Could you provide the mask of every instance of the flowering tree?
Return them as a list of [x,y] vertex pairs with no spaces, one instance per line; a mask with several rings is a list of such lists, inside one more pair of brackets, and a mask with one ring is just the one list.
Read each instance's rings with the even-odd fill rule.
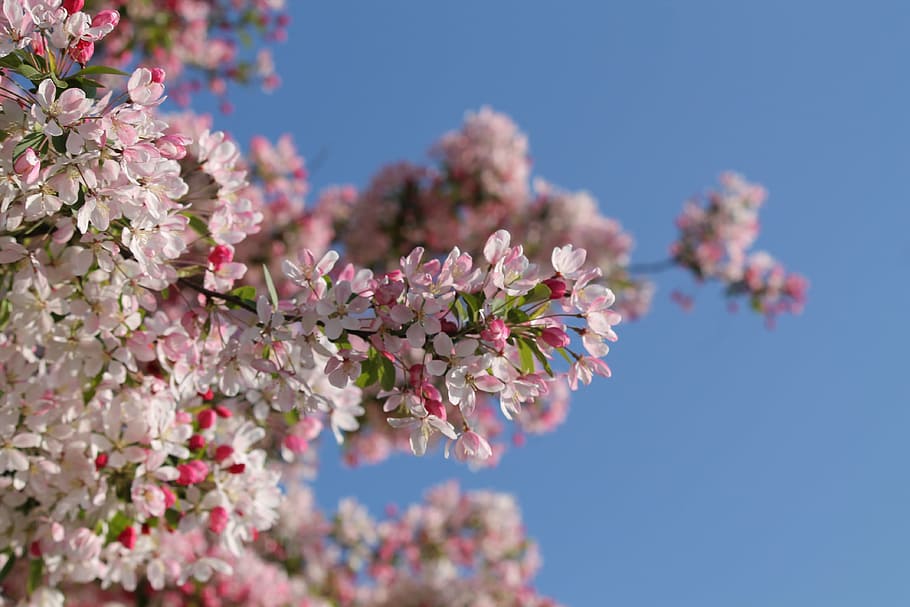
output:
[[[376,521],[352,500],[328,517],[318,511],[302,478],[313,473],[313,444],[326,428],[343,447],[349,463],[377,462],[397,449],[420,455],[436,447],[472,465],[493,465],[502,454],[507,421],[515,438],[553,429],[564,419],[569,391],[611,372],[604,360],[620,320],[644,317],[654,288],[642,275],[655,267],[631,264],[632,238],[585,193],[566,192],[530,175],[526,138],[507,117],[484,108],[432,147],[428,165],[398,164],[381,169],[362,193],[349,186],[330,188],[307,206],[307,171],[290,138],[252,140],[247,155],[205,115],[162,113],[166,87],[184,104],[203,83],[223,95],[229,80],[278,84],[266,52],[244,59],[236,41],[257,32],[270,41],[284,36],[283,0],[169,0],[163,9],[148,0],[3,0],[0,37],[0,430],[0,579],[5,604],[40,605],[122,603],[172,605],[554,605],[530,586],[539,560],[511,497],[442,485],[420,503]],[[730,173],[705,199],[686,202],[666,265],[725,284],[727,297],[744,299],[769,319],[802,306],[807,285],[763,253],[751,253],[765,191]]]

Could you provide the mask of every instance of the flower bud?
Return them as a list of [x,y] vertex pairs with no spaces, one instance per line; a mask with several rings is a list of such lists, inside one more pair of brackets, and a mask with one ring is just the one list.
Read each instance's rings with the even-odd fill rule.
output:
[[212,509],[209,516],[208,527],[213,533],[220,534],[225,530],[229,517],[227,510],[221,506],[217,506]]
[[118,536],[118,541],[129,550],[132,550],[135,546],[137,539],[137,530],[132,526],[127,526]]
[[558,277],[552,277],[541,282],[550,289],[550,299],[560,299],[566,296],[567,286],[564,280]]
[[68,51],[71,58],[81,65],[84,65],[88,63],[94,54],[94,43],[88,40],[80,39],[69,47]]
[[440,401],[433,400],[429,400],[424,403],[424,405],[428,413],[435,416],[444,421],[447,421],[447,412],[444,404]]
[[198,434],[195,434],[190,437],[188,444],[189,448],[194,451],[201,449],[205,446],[205,438]]
[[232,261],[233,257],[233,252],[231,248],[225,245],[217,245],[212,250],[208,256],[208,261],[213,265],[214,271],[220,270],[223,265]]
[[234,453],[233,447],[229,445],[219,445],[216,449],[214,459],[220,463],[229,457]]
[[14,161],[14,170],[23,180],[26,184],[31,185],[37,181],[40,173],[40,161],[35,152],[30,146]]
[[204,409],[197,414],[197,421],[201,429],[206,429],[210,428],[214,425],[216,417],[216,413],[211,409]]
[[62,7],[71,15],[82,10],[84,6],[84,0],[63,0]]
[[207,466],[203,461],[195,460],[177,466],[179,476],[176,482],[180,485],[187,486],[202,482],[207,476],[209,471]]
[[109,32],[118,25],[120,20],[120,14],[114,10],[107,9],[98,12],[92,20],[91,25],[94,28],[103,28],[105,29],[110,28]]
[[554,327],[547,327],[542,331],[541,338],[547,344],[555,348],[562,348],[568,346],[570,342],[570,339],[566,332],[561,329]]

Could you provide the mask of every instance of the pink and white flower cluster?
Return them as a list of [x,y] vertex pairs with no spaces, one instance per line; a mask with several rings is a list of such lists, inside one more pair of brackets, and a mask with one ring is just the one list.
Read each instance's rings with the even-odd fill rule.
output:
[[87,0],[88,8],[113,7],[124,16],[123,25],[99,48],[101,63],[122,67],[147,62],[167,70],[176,86],[171,92],[182,105],[188,105],[191,96],[205,84],[211,92],[222,98],[222,109],[229,111],[231,106],[226,96],[228,84],[257,82],[266,90],[274,90],[280,83],[269,48],[247,49],[250,38],[276,43],[286,39],[289,17],[285,11],[286,0],[166,0],[162,2],[149,2],[145,0]]
[[758,213],[767,196],[764,187],[747,182],[740,174],[726,173],[720,177],[721,189],[709,191],[704,200],[688,200],[676,222],[680,232],[679,240],[672,245],[671,252],[676,263],[692,271],[699,280],[715,279],[727,285],[727,295],[731,297],[744,296],[748,298],[753,309],[766,315],[769,320],[784,312],[798,313],[805,303],[808,282],[801,275],[788,272],[765,251],[751,252],[750,250],[759,233]]
[[[83,70],[85,43],[100,40],[119,20],[117,12],[85,13],[81,1],[6,1],[0,119],[0,420],[0,538],[5,566],[26,568],[24,593],[33,601],[55,602],[59,586],[91,582],[132,592],[145,584],[154,591],[208,580],[260,534],[275,524],[281,499],[276,461],[300,459],[325,425],[339,441],[358,430],[367,405],[391,427],[406,430],[412,452],[422,454],[437,441],[458,459],[479,463],[493,454],[474,413],[479,395],[496,395],[505,418],[521,416],[523,404],[545,394],[561,375],[575,386],[610,372],[602,360],[618,322],[612,291],[595,282],[601,271],[585,267],[586,252],[569,245],[553,248],[547,267],[532,262],[504,229],[487,239],[479,261],[455,248],[441,258],[416,247],[394,270],[379,273],[340,263],[339,253],[302,250],[282,264],[285,297],[280,297],[268,269],[263,269],[264,289],[238,285],[248,267],[234,256],[245,239],[261,230],[263,199],[255,197],[237,145],[196,117],[182,116],[168,123],[155,113],[165,94],[165,70],[141,67],[120,81],[126,91],[98,96],[92,73],[116,75],[116,69]],[[264,144],[256,144],[252,158],[267,196],[302,195],[303,164]],[[568,372],[558,374],[549,363],[556,354],[568,359]],[[268,435],[282,421],[285,431]]]
[[[362,505],[350,499],[343,500],[330,518],[316,508],[312,493],[303,487],[291,490],[281,510],[281,524],[238,556],[210,544],[201,533],[171,537],[181,543],[172,542],[163,549],[167,559],[182,551],[184,560],[205,560],[223,562],[232,572],[217,568],[206,584],[186,584],[159,592],[146,587],[140,590],[144,604],[152,606],[260,607],[354,605],[369,607],[413,606],[454,607],[468,604],[483,607],[516,606],[557,607],[558,603],[537,593],[531,583],[541,563],[536,544],[527,537],[518,507],[510,495],[485,491],[462,492],[454,482],[431,489],[423,501],[400,510],[390,505],[386,520],[375,520]],[[68,605],[75,607],[135,601],[131,595],[94,586],[67,588]]]

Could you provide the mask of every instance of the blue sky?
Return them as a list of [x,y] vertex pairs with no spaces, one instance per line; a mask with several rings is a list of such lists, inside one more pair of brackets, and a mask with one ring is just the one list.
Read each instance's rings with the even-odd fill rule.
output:
[[759,244],[811,279],[807,311],[767,332],[758,316],[728,313],[716,289],[698,288],[696,309],[686,315],[668,300],[672,288],[692,286],[683,274],[663,274],[653,313],[641,322],[620,327],[620,339],[608,357],[615,375],[578,394],[566,427],[510,453],[498,469],[474,474],[440,457],[396,459],[381,466],[350,471],[328,460],[316,487],[324,505],[353,493],[379,513],[386,502],[411,502],[436,481],[457,476],[465,486],[494,488],[517,494],[530,532],[541,544],[545,563],[537,587],[568,606],[896,606],[910,603],[910,392],[907,381],[910,225],[907,137],[910,133],[910,11],[904,2],[761,2],[362,2],[304,3],[292,0],[291,40],[276,51],[284,86],[270,97],[243,90],[233,97],[237,112],[219,122],[243,141],[256,132],[274,136],[290,130],[305,154],[328,153],[313,178],[316,187],[344,181],[362,185],[381,164],[398,159],[420,159],[430,142],[459,124],[465,111],[487,105],[510,114],[529,135],[536,173],[563,187],[588,190],[637,237],[637,261],[662,260],[674,235],[673,220],[683,199],[713,184],[721,171],[734,168],[769,189]]

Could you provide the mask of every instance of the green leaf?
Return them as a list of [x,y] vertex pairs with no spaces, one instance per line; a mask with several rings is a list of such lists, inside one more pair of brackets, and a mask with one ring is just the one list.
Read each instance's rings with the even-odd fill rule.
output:
[[179,511],[172,509],[168,509],[165,513],[165,519],[171,528],[176,528],[178,525],[181,517]]
[[[229,295],[242,299],[250,305],[254,307],[256,306],[256,289],[252,286],[247,285],[245,286],[237,287],[229,292]],[[228,301],[226,306],[231,309],[235,309],[244,307],[236,303]]]
[[197,216],[193,214],[185,214],[188,218],[190,227],[201,236],[207,237],[211,236],[210,235],[207,224],[201,219]]
[[24,154],[29,147],[36,148],[45,140],[45,135],[39,132],[35,132],[25,136],[15,146],[13,152],[14,163],[22,154]]
[[529,344],[534,355],[541,364],[541,365],[549,376],[553,378],[554,374],[549,361],[540,349],[536,342],[533,341]]
[[13,555],[11,549],[6,552],[8,558],[2,569],[0,572],[0,582],[2,582],[12,569],[16,561],[16,557]]
[[26,588],[29,595],[30,595],[40,586],[43,576],[44,561],[41,559],[31,559],[29,565],[29,571]]
[[108,531],[106,537],[107,542],[112,542],[116,540],[125,529],[131,525],[133,521],[122,512],[118,511],[108,523]]
[[68,88],[69,84],[65,81],[60,79],[54,72],[50,72],[50,77],[58,89],[63,89]]
[[263,272],[270,297],[274,308],[278,309],[279,303],[278,295],[272,278],[268,268],[266,264],[262,264]]
[[111,67],[99,65],[95,65],[86,67],[69,77],[72,78],[88,75],[97,75],[104,74],[124,76],[128,76],[128,73]]
[[4,57],[0,58],[0,67],[11,68],[9,69],[17,70],[22,63],[21,57],[20,59],[16,54],[11,54]]
[[518,339],[516,341],[520,357],[521,369],[523,374],[529,374],[535,372],[534,357],[534,352],[526,339]]
[[570,357],[565,348],[557,348],[557,353],[558,351],[568,363],[571,364],[573,363],[573,359]]
[[391,390],[394,388],[396,380],[396,374],[395,367],[392,361],[380,353],[378,358],[380,362],[379,373],[379,379],[381,386],[384,390]]
[[59,135],[51,137],[51,143],[54,148],[58,153],[62,154],[66,154],[66,145],[67,135]]
[[552,292],[548,286],[542,283],[541,283],[525,295],[525,303],[534,303],[549,300]]
[[484,300],[484,296],[482,292],[476,293],[463,293],[462,298],[467,305],[470,313],[470,321],[475,322],[479,313],[482,308]]
[[375,355],[375,349],[371,348],[368,358],[361,363],[361,374],[354,383],[359,387],[365,388],[376,383],[380,378],[380,373],[381,363]]
[[44,75],[31,65],[23,63],[18,67],[18,72],[33,82],[37,82],[44,79]]
[[523,324],[529,321],[531,319],[525,311],[518,308],[514,308],[508,311],[507,318],[510,324]]

